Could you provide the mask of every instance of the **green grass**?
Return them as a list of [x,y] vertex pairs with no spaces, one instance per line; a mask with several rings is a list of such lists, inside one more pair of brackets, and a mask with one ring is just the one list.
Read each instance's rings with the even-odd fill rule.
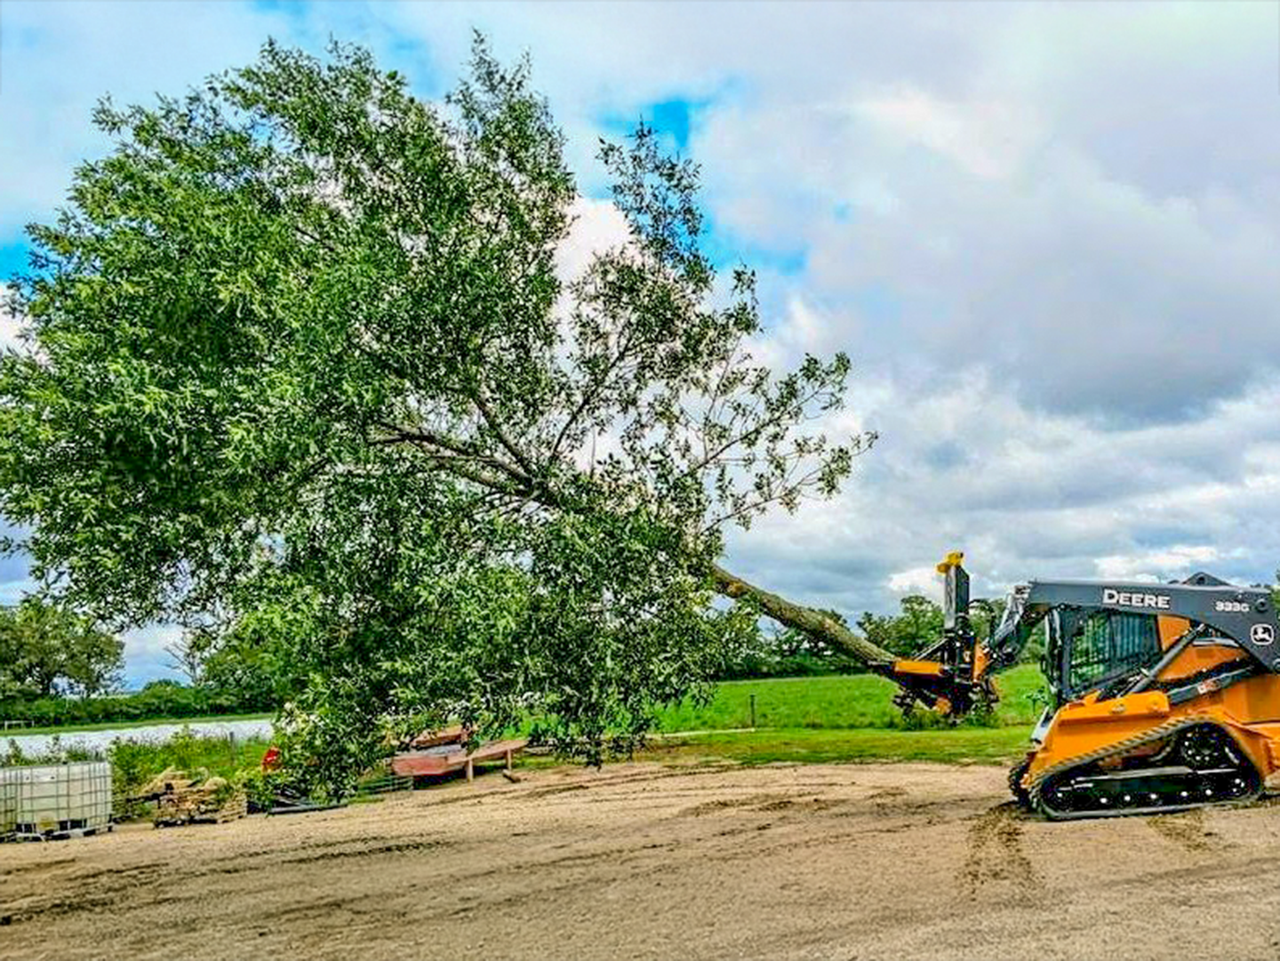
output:
[[30,735],[58,735],[105,730],[122,730],[134,728],[168,724],[186,725],[233,721],[271,719],[274,715],[267,713],[237,714],[209,715],[193,717],[159,717],[130,721],[115,721],[49,726],[21,727],[13,727],[0,731],[0,741],[10,737],[18,737]]
[[[900,712],[891,704],[898,687],[888,680],[870,675],[775,679],[725,682],[718,685],[711,703],[701,706],[686,702],[661,714],[661,729],[666,732],[721,730],[751,727],[751,694],[756,695],[756,728],[812,729],[903,728]],[[998,726],[1031,725],[1040,713],[1029,697],[1042,686],[1041,676],[1036,665],[1022,665],[999,675],[995,681],[1000,697],[995,719]]]
[[638,760],[697,762],[719,759],[750,765],[774,763],[823,763],[873,761],[930,761],[946,763],[1010,763],[1027,751],[1030,728],[1022,725],[991,728],[963,727],[920,731],[861,729],[829,730],[801,729],[775,729],[739,732],[718,732],[661,739],[636,756]]

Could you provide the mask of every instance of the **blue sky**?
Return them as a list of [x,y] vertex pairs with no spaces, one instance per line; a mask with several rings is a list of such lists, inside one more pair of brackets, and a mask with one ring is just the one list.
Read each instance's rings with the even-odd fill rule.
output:
[[[534,72],[568,138],[567,154],[583,196],[575,257],[621,236],[594,153],[598,136],[617,136],[639,117],[656,126],[672,148],[702,164],[712,259],[756,266],[770,326],[760,352],[781,366],[810,352],[848,351],[856,364],[848,409],[829,420],[833,433],[878,429],[883,438],[839,499],[774,518],[731,540],[729,561],[744,575],[811,602],[848,611],[891,609],[904,592],[936,589],[931,566],[946,549],[965,547],[983,590],[1035,576],[1176,577],[1204,567],[1243,581],[1271,580],[1280,558],[1280,172],[1280,10],[1273,4],[517,4],[279,3],[5,4],[0,16],[0,276],[24,260],[23,224],[52,216],[76,163],[106,149],[88,122],[94,99],[107,92],[123,103],[181,91],[209,73],[249,62],[267,36],[320,51],[330,35],[370,45],[383,65],[405,72],[421,96],[438,100],[464,69],[473,27],[488,33],[501,58],[531,54]],[[163,626],[129,636],[129,676],[134,682],[165,673]],[[0,564],[0,598],[16,596],[26,585],[21,559]],[[0,317],[0,340],[14,336],[15,320]]]

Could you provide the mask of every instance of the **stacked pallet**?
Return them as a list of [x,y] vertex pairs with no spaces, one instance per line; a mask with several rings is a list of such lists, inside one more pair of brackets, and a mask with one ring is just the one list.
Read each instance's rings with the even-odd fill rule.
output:
[[192,777],[177,769],[169,769],[156,776],[143,790],[142,796],[157,803],[153,823],[157,828],[198,823],[220,823],[244,817],[247,813],[247,797],[244,790],[233,786],[222,777],[209,777],[201,772]]

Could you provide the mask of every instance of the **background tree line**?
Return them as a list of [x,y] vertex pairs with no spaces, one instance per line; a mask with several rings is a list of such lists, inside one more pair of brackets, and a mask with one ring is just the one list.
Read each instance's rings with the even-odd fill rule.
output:
[[121,693],[124,668],[124,642],[99,627],[91,618],[29,597],[16,606],[0,606],[0,720],[24,720],[38,727],[270,711],[280,704],[250,656],[235,650],[219,651],[187,685],[171,680],[151,681],[140,692]]
[[123,672],[123,643],[117,638],[101,630],[89,619],[33,599],[28,599],[13,607],[0,606],[0,701],[27,700],[57,696],[89,697],[110,691],[118,685]]

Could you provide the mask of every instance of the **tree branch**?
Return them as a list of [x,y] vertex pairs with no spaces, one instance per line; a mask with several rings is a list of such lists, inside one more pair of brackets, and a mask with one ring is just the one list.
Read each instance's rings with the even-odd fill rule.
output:
[[473,460],[495,468],[520,485],[531,487],[534,481],[528,473],[500,458],[483,450],[471,443],[424,429],[406,429],[387,422],[379,421],[377,426],[391,433],[385,437],[372,439],[368,442],[376,447],[402,443],[410,443],[424,445],[448,452],[457,456],[449,460],[461,458]]
[[732,437],[686,470],[682,475],[687,477],[700,471],[736,445],[777,425],[783,419],[800,410],[821,392],[816,390],[798,401],[794,405],[785,407],[766,419]]
[[620,345],[617,353],[609,362],[598,378],[584,388],[582,397],[558,433],[552,446],[549,461],[553,463],[558,455],[562,444],[571,429],[589,405],[599,394],[600,390],[607,381],[608,377],[629,352],[634,328],[628,328],[628,335],[626,341]]
[[488,426],[500,443],[508,452],[528,477],[532,478],[536,473],[531,462],[507,435],[500,422],[484,398],[483,390],[477,385],[473,398],[475,404]]

